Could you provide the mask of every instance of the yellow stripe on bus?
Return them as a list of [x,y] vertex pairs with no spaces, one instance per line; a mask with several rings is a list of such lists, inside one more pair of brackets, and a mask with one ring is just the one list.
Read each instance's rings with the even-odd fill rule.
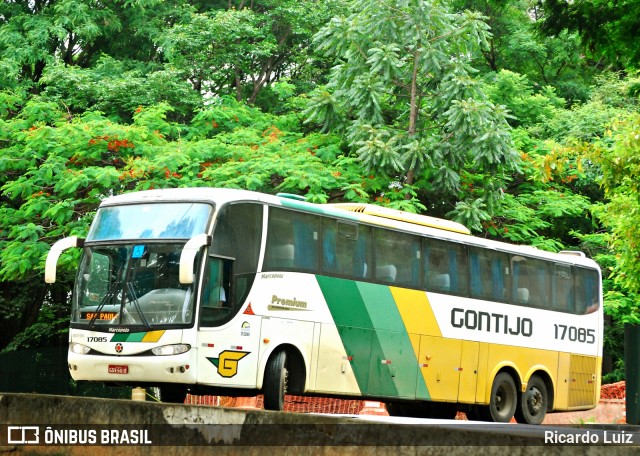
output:
[[442,336],[440,329],[425,292],[421,291],[392,287],[389,288],[406,327],[407,333],[412,334]]
[[162,336],[165,332],[165,330],[157,330],[155,331],[150,331],[145,335],[141,341],[142,342],[158,342]]

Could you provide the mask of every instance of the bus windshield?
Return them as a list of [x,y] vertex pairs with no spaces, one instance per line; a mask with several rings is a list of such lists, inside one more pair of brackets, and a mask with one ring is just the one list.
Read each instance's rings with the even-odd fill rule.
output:
[[160,326],[186,325],[192,323],[194,314],[193,285],[179,283],[179,260],[184,243],[155,243],[139,241],[135,243],[112,245],[85,246],[80,266],[73,299],[71,322],[78,326],[99,329],[117,326],[141,326],[147,329]]
[[206,228],[212,211],[212,206],[204,203],[149,203],[107,207],[100,208],[88,234],[86,241],[126,240],[137,239],[189,239],[195,235],[206,232]]

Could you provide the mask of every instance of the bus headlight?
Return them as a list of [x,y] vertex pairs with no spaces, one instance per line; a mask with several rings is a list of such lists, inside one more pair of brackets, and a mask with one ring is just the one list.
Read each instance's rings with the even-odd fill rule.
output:
[[184,353],[190,350],[190,345],[186,344],[176,344],[170,345],[162,346],[151,349],[151,351],[154,355],[161,356],[172,355],[176,355]]
[[80,355],[88,354],[91,350],[89,347],[78,343],[70,343],[69,348],[70,351],[75,354],[82,354]]

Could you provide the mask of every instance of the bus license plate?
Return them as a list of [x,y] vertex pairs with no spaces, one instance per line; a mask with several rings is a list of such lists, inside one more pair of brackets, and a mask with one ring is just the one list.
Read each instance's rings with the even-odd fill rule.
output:
[[128,366],[126,365],[109,365],[108,368],[108,373],[111,374],[128,374]]

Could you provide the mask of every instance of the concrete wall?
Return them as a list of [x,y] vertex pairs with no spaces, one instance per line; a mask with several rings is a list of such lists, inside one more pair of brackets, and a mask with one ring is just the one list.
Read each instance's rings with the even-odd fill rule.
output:
[[[385,421],[364,424],[363,420],[347,417],[234,409],[218,407],[167,404],[154,402],[25,394],[0,394],[0,456],[41,454],[70,455],[125,455],[129,456],[153,454],[189,455],[210,454],[359,454],[406,454],[491,455],[505,453],[543,455],[566,454],[595,455],[611,453],[611,447],[590,445],[579,447],[544,445],[542,428],[517,425],[467,424],[451,421],[440,424],[420,424],[407,418],[402,425]],[[19,432],[18,426],[31,426],[39,431],[40,446],[16,444],[15,432]],[[142,440],[140,445],[100,446],[103,431],[110,438],[132,441]],[[93,434],[96,445],[70,445],[73,439],[89,441]],[[617,447],[614,451],[618,454],[639,449]],[[9,426],[12,426],[13,437],[9,436]]]

